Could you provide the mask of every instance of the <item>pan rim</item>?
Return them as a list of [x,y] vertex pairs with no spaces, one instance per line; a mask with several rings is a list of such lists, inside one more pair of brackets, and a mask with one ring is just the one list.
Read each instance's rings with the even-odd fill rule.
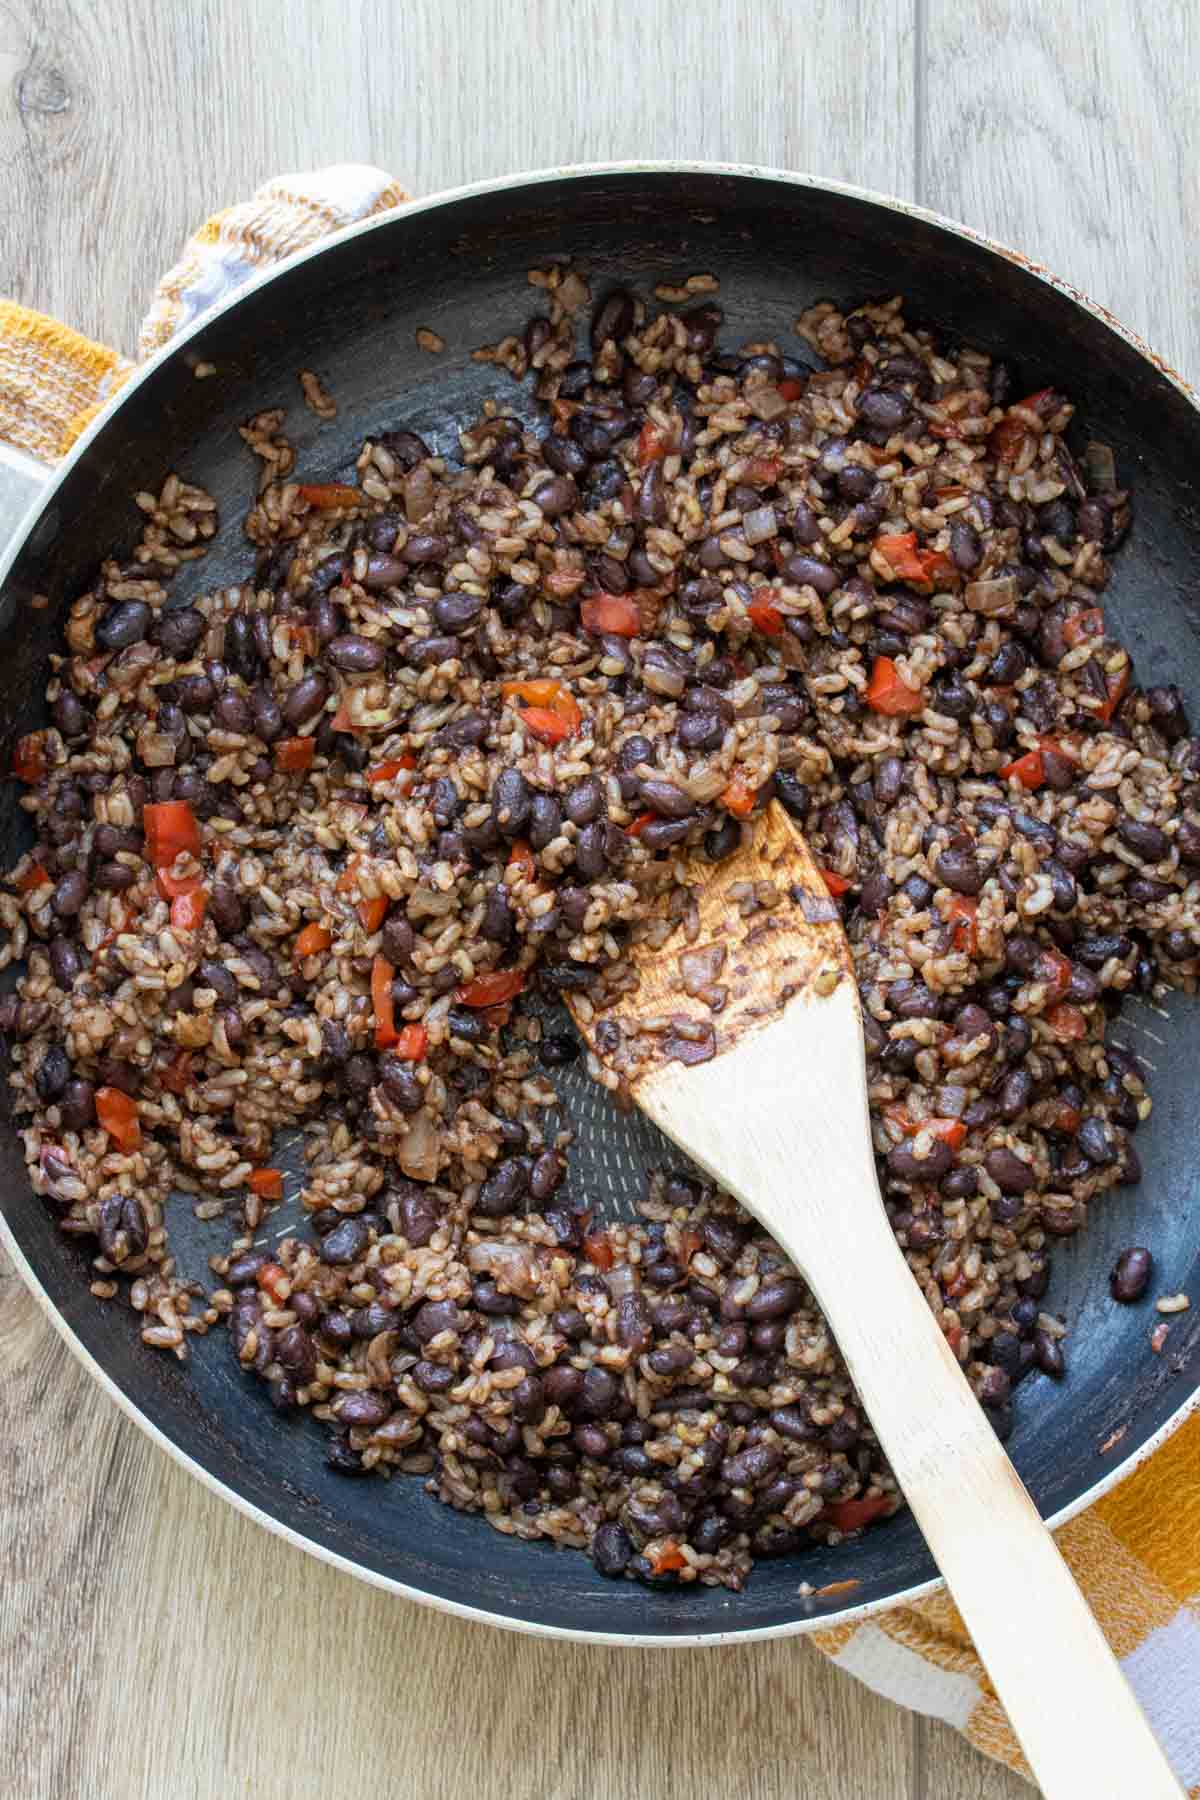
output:
[[[1075,286],[1041,264],[984,233],[926,207],[853,184],[763,165],[684,159],[637,159],[554,166],[454,186],[343,228],[246,281],[230,295],[202,313],[132,373],[48,476],[0,557],[0,584],[5,580],[40,518],[69,474],[140,386],[218,318],[299,266],[351,240],[460,201],[555,183],[609,176],[696,175],[777,184],[835,194],[928,223],[1011,263],[1067,298],[1131,348],[1200,412],[1200,400],[1190,384],[1138,334]],[[675,1634],[594,1631],[555,1625],[475,1607],[412,1586],[359,1564],[283,1523],[212,1474],[142,1412],[93,1356],[50,1297],[0,1211],[0,1242],[41,1310],[81,1366],[127,1417],[179,1466],[243,1515],[295,1548],[371,1586],[464,1620],[539,1637],[631,1648],[705,1648],[783,1638],[859,1622],[934,1594],[945,1585],[939,1576],[878,1599],[773,1625]],[[1200,1406],[1200,1375],[1191,1393],[1148,1439],[1044,1522],[1054,1531],[1091,1506],[1152,1456]]]

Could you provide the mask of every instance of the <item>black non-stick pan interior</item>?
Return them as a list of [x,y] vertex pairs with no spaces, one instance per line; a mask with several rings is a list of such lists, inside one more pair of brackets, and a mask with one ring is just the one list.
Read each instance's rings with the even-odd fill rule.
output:
[[[41,723],[40,697],[63,606],[86,584],[103,549],[133,544],[138,527],[131,496],[175,469],[216,495],[224,524],[212,555],[184,578],[190,591],[246,574],[252,561],[239,529],[256,473],[235,428],[257,409],[286,404],[303,474],[345,475],[364,434],[406,423],[448,453],[486,395],[522,411],[528,398],[504,373],[471,360],[471,349],[520,327],[540,306],[526,271],[569,256],[600,291],[615,279],[642,289],[703,270],[720,277],[726,344],[772,336],[799,355],[792,322],[812,300],[906,294],[909,314],[1012,360],[1020,392],[1052,384],[1075,398],[1085,432],[1113,446],[1121,479],[1136,491],[1136,528],[1105,601],[1144,681],[1178,680],[1200,721],[1200,615],[1193,595],[1200,531],[1192,490],[1200,456],[1200,416],[1179,388],[1114,330],[1025,267],[933,223],[861,198],[776,179],[662,170],[551,177],[430,207],[334,245],[241,300],[144,381],[68,473],[16,561],[0,605],[4,730],[10,738]],[[600,1578],[585,1557],[512,1541],[432,1500],[417,1480],[349,1480],[326,1469],[320,1428],[275,1413],[263,1387],[237,1371],[222,1333],[194,1342],[187,1366],[140,1346],[133,1315],[89,1295],[85,1255],[58,1235],[48,1211],[29,1191],[19,1145],[8,1131],[0,1139],[0,1203],[23,1252],[71,1329],[146,1417],[215,1478],[313,1543],[416,1590],[514,1620],[577,1632],[682,1636],[764,1630],[893,1596],[934,1573],[914,1525],[906,1514],[852,1544],[759,1565],[743,1595],[701,1588],[664,1593]],[[1197,1384],[1196,1311],[1173,1324],[1164,1355],[1151,1354],[1152,1309],[1112,1304],[1106,1276],[1117,1250],[1136,1241],[1154,1248],[1164,1291],[1199,1291],[1195,1070],[1200,1064],[1200,1006],[1179,1000],[1168,1011],[1132,1010],[1115,1029],[1150,1065],[1155,1114],[1139,1136],[1144,1182],[1105,1198],[1086,1234],[1058,1249],[1048,1304],[1070,1320],[1069,1379],[1059,1386],[1038,1374],[1021,1388],[1011,1452],[1044,1513],[1066,1507],[1160,1428]],[[572,1193],[604,1208],[628,1208],[647,1164],[674,1155],[642,1121],[617,1114],[582,1076],[563,1084],[579,1136]],[[171,1228],[187,1272],[202,1275],[222,1227],[197,1225],[183,1200]],[[301,405],[297,369],[315,368],[340,403],[336,422],[320,427]],[[28,840],[13,783],[0,788],[0,850],[6,867]],[[801,1599],[800,1589],[853,1579],[860,1585],[825,1601]],[[416,328],[435,328],[448,347],[436,358],[416,347]],[[196,359],[216,365],[215,377],[195,379]],[[50,595],[49,610],[30,609],[33,594]],[[797,1170],[796,1204],[804,1205],[804,1169]]]

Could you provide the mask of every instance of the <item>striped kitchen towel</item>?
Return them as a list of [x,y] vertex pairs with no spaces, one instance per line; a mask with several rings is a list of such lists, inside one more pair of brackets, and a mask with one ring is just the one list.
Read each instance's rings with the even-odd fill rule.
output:
[[[1059,1532],[1058,1540],[1185,1787],[1200,1797],[1200,1415],[1195,1414],[1129,1478]],[[136,357],[143,359],[250,275],[344,226],[401,205],[408,196],[380,170],[345,165],[268,182],[251,200],[212,217],[188,243],[179,261],[162,280],[141,333]],[[813,1641],[831,1660],[881,1694],[905,1706],[951,1723],[987,1754],[1028,1775],[1019,1747],[952,1603],[941,1593],[861,1622],[816,1633]],[[51,464],[129,376],[135,362],[89,341],[52,319],[0,300],[0,437]],[[1036,1616],[1036,1594],[1026,1600]]]

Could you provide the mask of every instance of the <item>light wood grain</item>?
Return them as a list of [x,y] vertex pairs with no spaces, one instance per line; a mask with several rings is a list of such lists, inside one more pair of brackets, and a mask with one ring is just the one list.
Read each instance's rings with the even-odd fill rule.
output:
[[[0,0],[0,289],[128,348],[156,276],[197,220],[273,173],[334,160],[374,160],[424,192],[480,176],[586,157],[695,155],[794,166],[922,200],[1021,245],[1105,300],[1194,376],[1200,371],[1197,267],[1197,22],[1190,0],[1082,9],[1075,0],[694,0],[688,7],[567,0],[288,0]],[[8,1478],[0,1484],[0,1751],[22,1797],[356,1793],[675,1797],[682,1755],[694,1794],[857,1795],[872,1800],[1018,1800],[1031,1790],[943,1727],[911,1719],[833,1671],[802,1644],[653,1657],[539,1645],[460,1625],[385,1599],[282,1547],[193,1485],[92,1390],[11,1275],[0,1274],[0,1431]],[[447,1752],[436,1739],[445,1693],[476,1695],[476,1743]]]
[[1094,6],[1036,0],[928,0],[921,89],[923,202],[983,228],[1070,279],[1111,310],[1194,382],[1200,374],[1200,243],[1194,226],[1200,206],[1200,132],[1195,97],[1200,61],[1200,10],[1189,0],[1164,0],[1150,8],[1125,0]]

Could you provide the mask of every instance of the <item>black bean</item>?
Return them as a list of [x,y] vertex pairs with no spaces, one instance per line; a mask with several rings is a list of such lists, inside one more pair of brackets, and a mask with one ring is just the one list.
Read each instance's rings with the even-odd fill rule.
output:
[[706,858],[713,863],[723,861],[740,847],[742,834],[740,822],[729,814],[703,838],[703,848]]
[[858,415],[871,429],[870,434],[883,440],[902,429],[911,417],[911,403],[901,389],[893,387],[869,387],[861,394],[858,401]]
[[49,956],[52,976],[57,986],[65,992],[70,992],[83,966],[81,955],[68,938],[56,937],[50,941]]
[[828,596],[838,585],[838,573],[827,563],[809,556],[794,553],[784,564],[781,572],[788,581],[801,586],[811,586],[820,596]]
[[980,536],[973,526],[966,520],[959,518],[952,523],[950,530],[950,555],[957,568],[964,572],[971,572],[979,565],[983,551]]
[[59,1045],[52,1045],[45,1053],[34,1075],[34,1085],[39,1096],[45,1103],[52,1104],[61,1097],[68,1084],[71,1074],[71,1066],[65,1050]]
[[152,616],[150,607],[139,601],[122,601],[109,606],[95,629],[95,641],[100,648],[107,651],[121,650],[144,640],[150,627]]
[[559,1153],[554,1150],[545,1150],[535,1158],[529,1176],[529,1189],[532,1199],[539,1205],[545,1205],[561,1185],[565,1172],[565,1165]]
[[541,449],[542,457],[547,466],[557,474],[564,477],[577,478],[585,474],[588,467],[588,458],[582,448],[573,439],[551,432],[542,440]]
[[634,1546],[629,1536],[619,1524],[611,1522],[601,1525],[595,1532],[590,1548],[593,1561],[599,1573],[610,1578],[618,1578],[623,1575],[634,1554]]
[[428,1244],[441,1222],[441,1217],[433,1195],[413,1182],[407,1182],[400,1191],[398,1203],[400,1230],[412,1247],[422,1247]]
[[563,801],[563,810],[568,820],[580,827],[588,825],[607,812],[607,802],[604,786],[600,779],[593,775],[581,780],[565,794]]
[[418,1339],[423,1343],[428,1343],[445,1331],[461,1331],[466,1323],[466,1317],[452,1301],[425,1302],[417,1311],[412,1320],[412,1327]]
[[398,553],[399,558],[406,566],[415,567],[444,562],[449,552],[449,541],[441,535],[428,532],[415,532],[408,537],[403,548]]
[[335,667],[347,673],[360,674],[372,673],[382,668],[386,660],[386,652],[382,643],[358,634],[348,633],[335,637],[328,646],[328,657]]
[[415,933],[409,921],[400,913],[392,912],[383,923],[381,944],[384,957],[396,967],[409,961],[415,942]]
[[1193,818],[1185,817],[1180,820],[1175,841],[1181,862],[1189,867],[1200,865],[1200,822]]
[[1187,737],[1191,731],[1179,688],[1173,685],[1155,686],[1146,690],[1146,698],[1153,725],[1171,744]]
[[1023,1195],[1031,1190],[1035,1184],[1034,1172],[1030,1165],[1024,1161],[1008,1148],[997,1148],[987,1153],[984,1164],[986,1172],[1004,1194]]
[[1041,1370],[1056,1380],[1061,1380],[1066,1374],[1065,1362],[1060,1342],[1043,1329],[1035,1331],[1033,1342],[1034,1359]]
[[229,881],[217,880],[213,885],[210,899],[209,912],[222,936],[233,937],[244,929],[247,919],[246,908],[236,888]]
[[978,895],[983,883],[983,875],[973,848],[950,845],[941,851],[934,862],[934,872],[941,883],[957,892],[971,896]]
[[295,729],[314,718],[322,710],[331,690],[329,680],[323,675],[313,672],[305,676],[289,690],[282,704],[282,714],[286,723]]
[[519,1158],[511,1158],[501,1164],[481,1186],[475,1209],[482,1217],[497,1218],[512,1212],[528,1188],[529,1172],[526,1162]]
[[65,739],[71,740],[85,735],[89,724],[90,716],[80,701],[69,688],[63,688],[54,703],[52,715],[55,725]]
[[589,882],[599,879],[606,873],[607,861],[605,852],[606,832],[604,825],[596,823],[584,828],[580,833],[575,846],[575,866],[582,880]]
[[889,1172],[901,1180],[935,1180],[948,1172],[953,1161],[953,1154],[948,1145],[936,1138],[925,1158],[918,1158],[911,1146],[905,1142],[892,1146],[887,1159]]
[[238,997],[239,988],[236,978],[224,965],[212,959],[204,959],[200,963],[196,972],[197,978],[201,986],[211,989],[217,994],[219,1001],[226,1005],[233,1005]]
[[459,655],[459,642],[456,637],[410,637],[402,652],[406,659],[418,668],[437,668],[441,662],[449,662]]
[[478,596],[459,592],[442,595],[434,604],[433,611],[434,621],[441,632],[459,634],[468,631],[477,623],[483,608],[483,602]]
[[1159,863],[1169,855],[1170,842],[1166,834],[1157,826],[1134,819],[1127,815],[1122,815],[1117,822],[1116,831],[1122,843],[1136,855],[1148,863]]
[[515,928],[515,917],[503,884],[493,884],[487,891],[480,928],[482,936],[489,941],[501,945],[507,944],[512,938]]
[[392,1411],[392,1403],[381,1394],[370,1390],[343,1393],[333,1402],[333,1409],[340,1423],[349,1427],[373,1430],[385,1423]]
[[779,1318],[794,1310],[799,1303],[801,1292],[799,1283],[792,1278],[781,1276],[768,1276],[744,1308],[747,1316],[751,1321],[768,1320]]
[[1143,1247],[1130,1247],[1120,1253],[1110,1274],[1110,1288],[1114,1299],[1125,1304],[1132,1304],[1141,1298],[1145,1292],[1153,1272],[1154,1262],[1150,1251]]
[[120,892],[128,890],[137,879],[137,871],[127,865],[115,862],[107,862],[100,865],[94,876],[94,885],[105,892]]
[[1001,1117],[1009,1122],[1016,1120],[1027,1108],[1031,1101],[1033,1090],[1033,1078],[1026,1069],[1016,1069],[1006,1076],[1001,1087],[999,1096]]
[[213,724],[222,730],[241,735],[249,735],[253,729],[253,715],[250,703],[243,695],[232,689],[228,689],[217,698],[212,711]]
[[505,839],[512,840],[523,835],[530,819],[533,795],[528,783],[520,770],[514,767],[505,767],[496,777],[492,791],[492,817],[495,825]]
[[332,1266],[347,1266],[361,1259],[369,1245],[369,1230],[359,1217],[348,1217],[335,1227],[323,1241],[320,1252],[321,1261]]
[[71,918],[78,914],[88,896],[89,885],[85,874],[79,870],[72,870],[62,877],[55,886],[51,898],[51,907],[59,918]]
[[532,496],[533,501],[548,519],[556,519],[573,510],[578,502],[578,490],[575,482],[570,475],[563,474],[554,476],[540,483],[535,489]]
[[1098,1167],[1109,1166],[1116,1162],[1118,1153],[1109,1128],[1104,1120],[1097,1116],[1090,1116],[1081,1123],[1077,1135],[1078,1146],[1089,1162]]

